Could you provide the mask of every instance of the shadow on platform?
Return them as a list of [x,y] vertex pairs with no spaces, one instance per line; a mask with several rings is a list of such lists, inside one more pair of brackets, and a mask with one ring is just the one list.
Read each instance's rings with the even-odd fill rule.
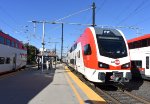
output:
[[46,71],[46,70],[42,72],[43,71],[35,69],[31,70],[25,70],[21,72],[11,76],[9,76],[0,80],[0,94],[1,104],[26,104],[37,95],[53,81],[53,78],[55,73],[55,69],[50,69],[52,70]]

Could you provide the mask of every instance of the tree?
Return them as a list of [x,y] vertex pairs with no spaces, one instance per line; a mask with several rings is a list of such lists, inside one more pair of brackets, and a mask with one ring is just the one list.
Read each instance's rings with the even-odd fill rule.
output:
[[38,50],[35,46],[31,45],[30,45],[27,43],[23,45],[26,47],[27,51],[27,64],[34,64],[36,61],[37,54],[39,53],[39,48]]

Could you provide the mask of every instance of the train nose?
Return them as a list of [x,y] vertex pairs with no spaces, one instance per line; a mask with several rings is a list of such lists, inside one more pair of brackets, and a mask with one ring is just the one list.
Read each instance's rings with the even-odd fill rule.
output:
[[120,82],[122,78],[118,76],[113,75],[109,77],[111,78],[110,79],[114,81],[115,82]]
[[114,81],[115,82],[128,82],[130,80],[128,79],[123,77],[117,76],[112,75],[111,77],[110,75],[110,79]]
[[127,78],[123,77],[123,73],[121,72],[114,72],[113,75],[109,76],[111,77],[109,78],[115,82],[128,82],[130,80]]

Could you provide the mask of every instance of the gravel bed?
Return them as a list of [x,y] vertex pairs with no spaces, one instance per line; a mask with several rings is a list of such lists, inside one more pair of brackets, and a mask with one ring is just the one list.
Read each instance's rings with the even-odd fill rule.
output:
[[133,79],[129,82],[130,83],[125,84],[126,88],[126,90],[132,93],[133,94],[145,99],[150,102],[150,81],[146,81],[141,79],[135,78]]

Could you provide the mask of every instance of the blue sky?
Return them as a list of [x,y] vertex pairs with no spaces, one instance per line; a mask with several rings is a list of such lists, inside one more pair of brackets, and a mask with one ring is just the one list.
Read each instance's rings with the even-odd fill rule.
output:
[[[150,1],[148,0],[12,0],[14,1],[6,0],[1,0],[0,5],[0,29],[4,31],[6,33],[24,42],[28,42],[38,48],[41,48],[42,36],[42,24],[37,24],[36,27],[36,31],[34,31],[33,26],[33,24],[28,22],[29,21],[35,20],[40,21],[46,20],[47,21],[54,21],[74,13],[91,7],[93,1],[94,2],[96,3],[96,25],[118,26],[124,26],[128,27],[131,26],[140,28],[139,32],[142,34],[136,34],[136,30],[131,29],[127,28],[123,28],[119,29],[122,30],[125,35],[126,39],[130,39],[141,35],[150,33],[149,25],[150,23],[150,12],[149,14],[150,8]],[[83,32],[86,27],[86,26],[73,25],[69,25],[65,24],[64,27],[64,51],[68,50],[67,49],[66,47],[70,47],[74,42]],[[61,25],[59,24],[51,25],[53,24],[46,24],[45,27],[45,43],[46,43],[45,47],[47,48],[54,49],[54,44],[52,43],[47,43],[50,42],[62,42],[60,41],[61,35]],[[90,24],[92,21],[92,11],[91,9],[89,10],[70,17],[63,20],[59,22],[75,23]],[[57,43],[57,49],[59,52],[61,43]]]

